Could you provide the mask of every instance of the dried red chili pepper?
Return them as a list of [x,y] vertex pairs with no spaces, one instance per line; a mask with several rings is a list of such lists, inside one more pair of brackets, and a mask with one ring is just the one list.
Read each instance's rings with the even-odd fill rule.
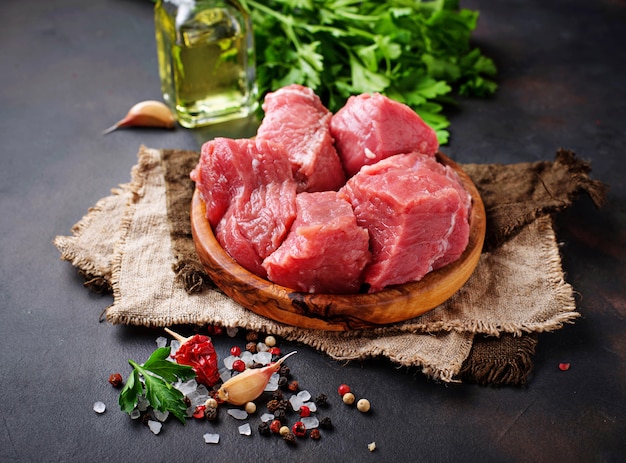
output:
[[182,344],[173,357],[178,364],[191,366],[197,375],[196,381],[210,387],[216,384],[220,378],[218,368],[218,361],[216,352],[210,338],[206,336],[197,334],[190,338]]

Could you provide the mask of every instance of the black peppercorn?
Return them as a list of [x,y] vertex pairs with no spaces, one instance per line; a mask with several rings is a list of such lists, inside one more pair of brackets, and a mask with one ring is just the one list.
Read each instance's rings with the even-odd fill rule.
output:
[[212,421],[216,420],[218,416],[218,412],[217,408],[213,407],[206,407],[204,411],[205,415],[205,417],[208,421]]
[[273,413],[278,409],[280,408],[280,400],[274,399],[272,400],[271,400],[266,404],[267,410],[268,408],[269,413]]
[[258,333],[254,331],[248,331],[245,337],[247,339],[245,340],[250,342],[257,341],[259,337]]
[[319,424],[320,428],[325,429],[332,429],[333,425],[331,420],[330,417],[324,417],[323,419],[319,421]]
[[290,375],[290,368],[286,365],[282,365],[279,370],[279,375],[282,376],[289,377]]
[[283,440],[290,444],[295,444],[296,442],[296,438],[294,434],[292,432],[288,432],[283,436]]
[[271,432],[269,424],[266,422],[261,422],[258,426],[258,431],[260,435],[267,436],[271,434]]
[[248,342],[245,347],[247,351],[248,351],[253,354],[257,352],[257,344],[254,342]]
[[287,419],[285,410],[280,408],[276,410],[275,410],[273,414],[274,414],[274,418],[279,421],[283,424],[287,422]]
[[272,397],[275,400],[282,401],[284,396],[283,393],[280,389],[278,389],[274,391],[273,390]]
[[314,400],[315,404],[318,406],[323,406],[327,405],[327,401],[328,399],[326,395],[322,393],[321,392]]
[[285,376],[280,376],[278,382],[278,386],[281,388],[286,388],[288,385],[288,378]]

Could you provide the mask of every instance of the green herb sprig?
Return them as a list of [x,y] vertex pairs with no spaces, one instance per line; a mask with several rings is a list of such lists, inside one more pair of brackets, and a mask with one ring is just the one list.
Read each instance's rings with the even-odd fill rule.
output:
[[338,111],[350,95],[372,92],[379,92],[410,106],[437,132],[440,143],[447,143],[449,121],[443,113],[444,105],[456,102],[452,94],[484,97],[493,94],[498,86],[494,79],[497,71],[494,62],[470,44],[471,33],[477,28],[478,12],[459,8],[459,0],[392,0],[383,2],[376,0],[241,0],[242,5],[250,11],[255,34],[259,91],[261,96],[289,84],[296,83],[311,87],[332,112]]
[[184,424],[186,417],[186,406],[184,402],[184,395],[171,384],[179,380],[184,381],[195,377],[195,373],[191,367],[167,360],[171,351],[170,347],[163,347],[155,350],[146,362],[142,365],[130,359],[129,364],[134,368],[119,396],[119,405],[123,411],[130,414],[137,405],[140,397],[145,396],[148,401],[153,408],[162,412],[169,411]]

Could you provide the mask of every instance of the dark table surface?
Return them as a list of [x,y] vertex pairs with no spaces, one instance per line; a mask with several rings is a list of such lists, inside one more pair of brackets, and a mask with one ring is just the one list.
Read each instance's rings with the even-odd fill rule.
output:
[[[307,347],[283,345],[300,351],[294,368],[309,390],[326,391],[334,400],[329,411],[336,428],[317,442],[308,439],[291,448],[278,439],[238,435],[235,421],[224,419],[215,427],[222,437],[218,445],[206,445],[201,436],[212,428],[205,422],[168,423],[157,437],[122,413],[117,406],[117,391],[106,382],[110,372],[128,372],[127,358],[145,359],[155,346],[157,331],[99,323],[100,312],[113,300],[87,291],[73,266],[60,260],[52,241],[56,235],[68,235],[71,228],[97,200],[109,194],[111,188],[128,181],[140,144],[155,148],[198,149],[204,140],[217,135],[234,136],[240,128],[236,125],[197,130],[122,130],[104,137],[99,133],[123,115],[135,101],[160,98],[151,4],[148,0],[54,1],[25,0],[1,3],[0,54],[0,250],[2,266],[0,272],[0,461],[623,461],[626,454],[625,397],[626,237],[624,148],[626,143],[626,2],[614,0],[461,1],[461,6],[482,12],[474,40],[499,67],[499,92],[489,100],[466,99],[450,112],[452,137],[444,150],[459,162],[504,163],[552,159],[558,147],[570,148],[592,163],[593,177],[611,185],[607,205],[598,211],[585,196],[555,219],[567,281],[575,287],[581,318],[557,332],[540,335],[533,372],[526,387],[485,387],[468,384],[441,384],[425,378],[418,370],[398,369],[383,359],[341,364]],[[344,381],[373,403],[373,412],[365,416],[336,402],[334,390]],[[223,336],[215,339],[218,354],[224,357],[234,340]],[[91,407],[99,399],[109,406],[105,414],[97,415]],[[571,362],[570,371],[559,371],[560,362]],[[370,454],[366,445],[375,440],[378,449]]]

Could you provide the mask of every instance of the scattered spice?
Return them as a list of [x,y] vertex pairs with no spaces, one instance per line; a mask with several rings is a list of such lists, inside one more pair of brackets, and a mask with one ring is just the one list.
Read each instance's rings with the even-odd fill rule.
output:
[[371,406],[369,401],[366,399],[360,399],[357,403],[356,408],[361,412],[366,413],[369,411]]
[[292,432],[288,432],[287,434],[283,436],[283,440],[290,444],[295,444],[296,442],[295,436]]
[[267,436],[271,434],[270,425],[266,422],[262,421],[258,426],[258,430],[259,434],[263,436]]
[[247,413],[249,414],[253,414],[256,412],[257,408],[255,403],[250,401],[246,403],[244,408]]
[[294,381],[296,380],[289,382],[288,387],[289,391],[293,392],[297,392],[299,389],[299,385],[298,381]]
[[122,386],[123,384],[123,379],[120,373],[114,373],[109,376],[108,381],[113,387],[117,388]]
[[351,387],[346,384],[342,384],[338,387],[338,391],[339,395],[343,397],[346,394],[351,392]]
[[218,415],[218,411],[217,407],[206,407],[205,412],[204,410],[205,418],[209,421],[214,421],[217,419]]
[[299,415],[302,417],[308,417],[311,415],[311,411],[309,407],[305,405],[302,405],[299,410]]
[[560,363],[559,365],[559,369],[562,371],[566,371],[570,369],[570,363]]
[[270,335],[265,338],[264,342],[269,348],[276,346],[277,342],[275,338],[275,337]]
[[257,346],[255,342],[248,342],[245,347],[247,351],[253,354],[257,352]]
[[241,348],[237,346],[233,346],[230,350],[230,354],[233,356],[238,357],[241,355]]
[[259,336],[257,332],[253,331],[248,331],[245,336],[246,340],[251,342],[255,342],[257,341]]
[[315,428],[316,429],[312,429],[310,433],[310,438],[314,440],[319,440],[321,436],[319,429]]
[[327,430],[329,430],[333,428],[333,424],[331,418],[329,417],[324,417],[319,423],[320,428]]
[[354,393],[348,392],[344,394],[343,393],[342,400],[346,405],[351,405],[354,403],[355,399]]
[[246,368],[245,362],[243,360],[239,359],[238,359],[233,362],[232,367],[233,370],[239,372],[243,372]]
[[280,428],[282,427],[282,422],[281,424],[280,420],[275,419],[270,423],[269,428],[272,433],[277,434],[280,432]]
[[292,427],[291,431],[292,431],[295,436],[302,437],[306,435],[306,427],[301,421],[297,421]]
[[328,404],[327,401],[328,399],[326,395],[322,393],[321,393],[314,399],[314,403],[318,406],[325,406]]

